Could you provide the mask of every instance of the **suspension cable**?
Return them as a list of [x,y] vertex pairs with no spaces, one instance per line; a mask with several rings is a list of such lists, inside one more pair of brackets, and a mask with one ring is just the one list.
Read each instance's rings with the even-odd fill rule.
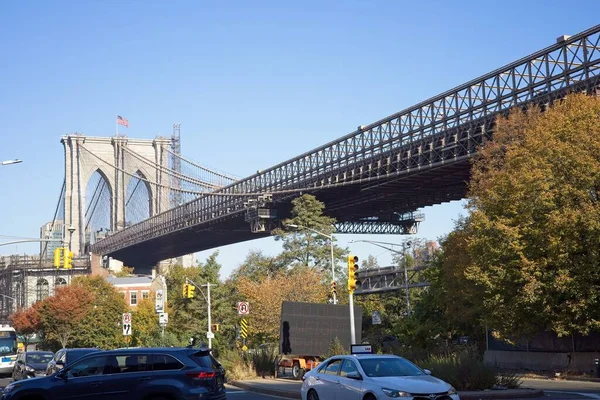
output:
[[186,162],[193,166],[217,176],[227,179],[233,182],[237,181],[241,178],[237,177],[232,177],[219,172],[214,171],[202,166],[197,164],[186,158],[180,155],[175,153],[168,148],[166,148],[167,152],[168,152],[173,155]]
[[175,177],[197,185],[206,187],[210,189],[215,189],[219,187],[219,186],[191,178],[178,172],[172,170],[154,162],[148,159],[129,149],[125,146],[121,147],[130,154],[140,160],[147,163],[153,167],[153,168],[158,169],[162,172],[166,172],[167,174],[171,174],[175,175]]

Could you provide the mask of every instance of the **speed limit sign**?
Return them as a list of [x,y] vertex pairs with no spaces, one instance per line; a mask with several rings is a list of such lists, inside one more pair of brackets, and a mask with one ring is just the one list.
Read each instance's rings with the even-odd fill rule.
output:
[[249,303],[247,302],[238,302],[237,308],[238,310],[238,314],[241,315],[245,315],[249,314]]

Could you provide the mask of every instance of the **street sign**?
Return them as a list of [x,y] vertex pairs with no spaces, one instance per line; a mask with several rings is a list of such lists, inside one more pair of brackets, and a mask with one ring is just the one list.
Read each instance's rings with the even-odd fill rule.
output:
[[241,330],[240,335],[242,338],[247,338],[248,334],[248,324],[247,320],[242,318],[240,321],[240,326]]
[[163,290],[159,288],[156,292],[155,299],[155,311],[158,313],[163,313],[164,311],[164,301]]
[[214,334],[213,332],[209,331],[206,333],[206,337],[209,339],[213,339],[215,335]]
[[249,348],[245,345],[243,345],[242,349],[245,353],[248,349]]
[[164,325],[168,324],[168,313],[159,313],[159,323],[160,325]]
[[374,311],[372,314],[372,324],[375,325],[380,324],[382,323],[381,318],[381,316],[379,312],[378,311]]
[[126,336],[130,336],[132,333],[132,327],[131,323],[132,321],[132,317],[131,313],[123,313],[122,316],[122,323],[123,335]]
[[245,315],[249,314],[249,303],[247,302],[238,302],[237,307],[239,316],[240,315]]

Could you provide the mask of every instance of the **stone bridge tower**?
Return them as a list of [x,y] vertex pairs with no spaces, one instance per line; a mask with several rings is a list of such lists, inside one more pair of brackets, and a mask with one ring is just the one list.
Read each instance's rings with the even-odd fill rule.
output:
[[107,183],[111,198],[110,211],[110,228],[113,233],[125,227],[125,205],[128,184],[134,175],[147,179],[146,185],[150,197],[149,201],[150,217],[165,210],[169,203],[169,177],[167,173],[171,140],[166,138],[146,139],[134,139],[118,136],[108,138],[79,135],[68,135],[61,138],[65,153],[65,182],[64,221],[67,228],[71,226],[75,228],[71,237],[66,237],[65,241],[70,241],[71,250],[77,255],[82,254],[85,238],[85,220],[86,190],[90,179],[95,172],[99,172]]

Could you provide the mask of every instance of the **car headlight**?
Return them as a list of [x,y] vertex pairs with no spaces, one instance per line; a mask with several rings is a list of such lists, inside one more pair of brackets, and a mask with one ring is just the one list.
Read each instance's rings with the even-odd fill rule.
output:
[[451,386],[447,393],[447,395],[452,395],[457,394],[456,390],[455,388]]
[[25,366],[25,370],[29,372],[35,372],[35,369],[29,366]]
[[387,395],[389,397],[395,398],[406,397],[412,397],[412,394],[407,392],[386,388],[382,388],[383,393]]

